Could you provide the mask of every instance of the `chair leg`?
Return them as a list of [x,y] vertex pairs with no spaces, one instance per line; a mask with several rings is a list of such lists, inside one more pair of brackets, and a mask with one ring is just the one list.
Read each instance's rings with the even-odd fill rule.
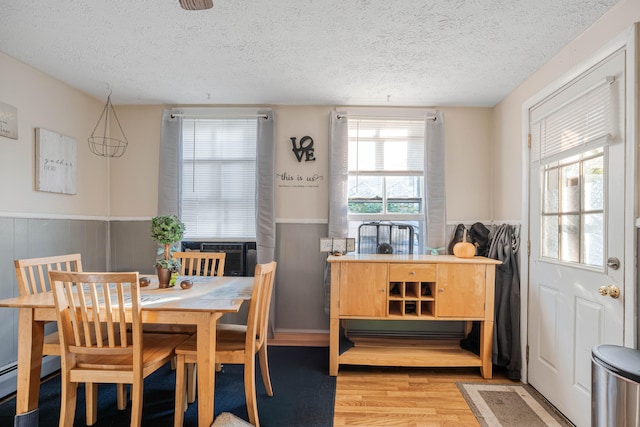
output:
[[186,402],[186,385],[185,358],[181,354],[176,357],[176,379],[174,421],[174,427],[182,427],[184,420],[184,413],[187,407]]
[[195,400],[197,395],[197,364],[193,363],[189,363],[186,367],[187,383],[187,402],[192,404]]
[[61,395],[61,401],[60,412],[59,427],[72,427],[74,423],[77,395],[77,390],[78,384],[69,382],[66,378],[62,378]]
[[259,420],[257,408],[257,403],[255,381],[255,354],[251,354],[251,357],[245,357],[244,372],[244,381],[245,395],[249,420],[255,427],[259,427]]
[[131,386],[130,395],[131,393],[131,421],[130,423],[131,427],[140,427],[141,425],[142,414],[143,398],[144,378],[140,377],[138,378],[134,378],[134,382]]
[[127,385],[125,384],[116,384],[117,400],[117,406],[118,410],[126,410],[127,406]]
[[259,352],[259,358],[261,374],[264,385],[268,396],[273,396],[273,391],[270,379],[268,360],[267,351],[267,347],[266,343],[260,348]]
[[92,426],[97,420],[97,402],[98,384],[94,383],[85,383],[85,391],[86,413],[86,426]]

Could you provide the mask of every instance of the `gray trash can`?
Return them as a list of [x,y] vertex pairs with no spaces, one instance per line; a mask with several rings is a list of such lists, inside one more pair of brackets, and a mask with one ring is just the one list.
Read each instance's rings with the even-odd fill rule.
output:
[[640,425],[640,351],[624,347],[609,345],[597,345],[592,350],[592,389],[591,393],[592,403],[591,427],[634,427]]

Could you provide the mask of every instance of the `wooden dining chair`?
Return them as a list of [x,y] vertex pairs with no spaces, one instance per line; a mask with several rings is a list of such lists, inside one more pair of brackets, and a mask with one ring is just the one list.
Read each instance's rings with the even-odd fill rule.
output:
[[[249,420],[254,426],[259,427],[255,380],[255,357],[258,352],[260,363],[260,368],[264,385],[268,395],[273,397],[273,391],[268,368],[267,347],[267,330],[271,297],[273,289],[277,262],[256,265],[252,295],[249,308],[247,325],[218,324],[217,334],[215,362],[226,364],[244,364],[244,381],[245,395]],[[182,426],[184,414],[186,407],[186,377],[185,366],[196,364],[197,358],[196,348],[197,344],[196,336],[192,336],[176,348],[177,363],[176,374],[176,390],[174,422],[174,426]]]
[[[54,256],[14,260],[14,264],[19,293],[23,296],[46,292],[51,290],[48,273],[52,270],[82,272],[81,253]],[[86,421],[87,425],[93,425],[97,419],[97,384],[86,383],[85,390],[87,405]],[[60,356],[61,352],[58,331],[45,334],[43,342],[43,356]],[[126,408],[126,387],[118,387],[117,394],[117,407],[122,410]]]
[[61,391],[60,427],[72,427],[74,422],[78,384],[87,382],[125,384],[131,384],[131,426],[141,426],[144,378],[154,372],[175,356],[175,347],[186,339],[186,335],[174,334],[143,334],[142,330],[139,279],[137,272],[121,273],[67,272],[51,270],[49,274],[55,304],[61,350]]
[[181,265],[179,273],[181,275],[208,276],[220,276],[224,275],[224,270],[226,257],[226,253],[222,252],[211,252],[190,251],[186,252],[173,252],[173,259],[179,260]]

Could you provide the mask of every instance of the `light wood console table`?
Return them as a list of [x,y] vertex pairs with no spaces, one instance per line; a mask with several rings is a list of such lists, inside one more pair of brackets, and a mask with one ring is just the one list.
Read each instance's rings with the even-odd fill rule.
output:
[[[394,255],[358,254],[342,256],[329,256],[328,260],[331,264],[330,335],[330,354],[329,375],[336,376],[340,365],[445,367],[479,366],[482,378],[492,378],[492,347],[494,320],[494,301],[495,267],[500,261],[482,257],[458,258],[451,255]],[[480,356],[461,348],[458,340],[401,340],[391,337],[357,341],[352,347],[340,353],[340,322],[344,319],[443,321],[480,321]]]

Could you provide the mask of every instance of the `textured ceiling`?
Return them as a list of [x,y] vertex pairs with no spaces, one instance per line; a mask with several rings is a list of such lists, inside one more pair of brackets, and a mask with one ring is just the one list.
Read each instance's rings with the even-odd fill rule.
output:
[[184,11],[175,0],[0,0],[0,51],[101,99],[113,90],[112,101],[116,104],[236,104],[493,106],[614,5],[617,0],[214,0],[214,8],[204,11]]

